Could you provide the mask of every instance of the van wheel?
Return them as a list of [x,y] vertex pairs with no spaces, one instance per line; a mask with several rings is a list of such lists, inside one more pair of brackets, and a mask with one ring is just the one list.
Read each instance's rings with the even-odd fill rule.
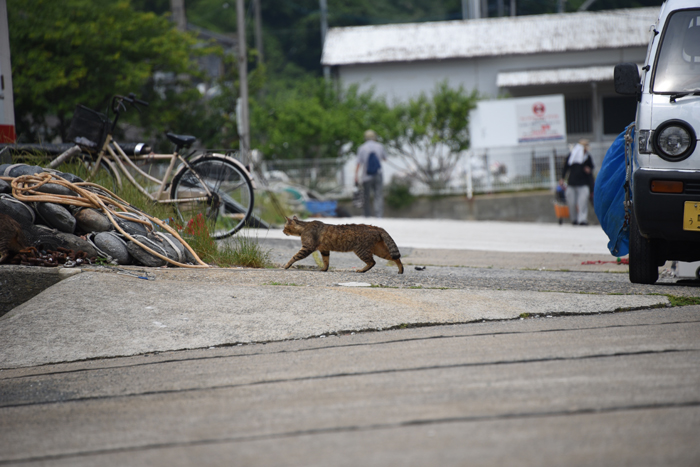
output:
[[630,229],[629,252],[629,278],[632,283],[645,284],[654,284],[658,279],[658,272],[657,249],[653,241],[642,236],[638,228],[633,209],[631,213]]

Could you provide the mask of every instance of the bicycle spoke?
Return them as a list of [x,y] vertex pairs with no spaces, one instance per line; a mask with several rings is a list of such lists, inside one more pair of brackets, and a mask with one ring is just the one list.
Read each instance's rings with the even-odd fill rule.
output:
[[247,175],[239,169],[235,163],[223,156],[211,155],[194,161],[191,166],[177,174],[173,181],[172,197],[178,201],[176,205],[182,221],[187,223],[199,215],[203,217],[213,238],[223,238],[229,236],[241,228],[250,217],[253,207],[253,196],[252,185]]

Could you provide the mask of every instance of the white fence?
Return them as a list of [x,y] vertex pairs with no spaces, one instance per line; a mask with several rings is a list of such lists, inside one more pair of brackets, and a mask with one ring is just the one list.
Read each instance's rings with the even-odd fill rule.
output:
[[[426,184],[412,182],[411,191],[417,195],[433,194],[448,195],[465,195],[470,197],[476,194],[555,188],[561,175],[562,169],[570,150],[569,146],[565,144],[524,147],[522,146],[503,148],[473,149],[462,153],[453,173],[449,185],[435,194]],[[340,159],[265,160],[262,164],[263,171],[273,180],[287,182],[313,189],[331,200],[350,196],[354,183],[355,161],[353,157]],[[410,179],[416,168],[399,156],[390,156],[383,169],[385,184],[390,183],[393,178]],[[591,143],[591,152],[597,173],[610,143]]]

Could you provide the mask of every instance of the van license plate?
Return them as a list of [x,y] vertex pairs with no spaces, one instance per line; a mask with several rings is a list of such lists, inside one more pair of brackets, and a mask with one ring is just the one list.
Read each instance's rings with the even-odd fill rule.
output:
[[700,232],[700,201],[686,201],[684,205],[684,209],[683,230],[696,231]]

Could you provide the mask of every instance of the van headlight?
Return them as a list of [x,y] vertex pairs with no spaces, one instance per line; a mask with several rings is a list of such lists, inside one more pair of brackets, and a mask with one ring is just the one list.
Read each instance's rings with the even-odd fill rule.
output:
[[684,160],[692,154],[696,145],[696,137],[692,128],[685,122],[678,120],[670,120],[659,126],[654,132],[653,142],[655,151],[663,159],[674,162]]

